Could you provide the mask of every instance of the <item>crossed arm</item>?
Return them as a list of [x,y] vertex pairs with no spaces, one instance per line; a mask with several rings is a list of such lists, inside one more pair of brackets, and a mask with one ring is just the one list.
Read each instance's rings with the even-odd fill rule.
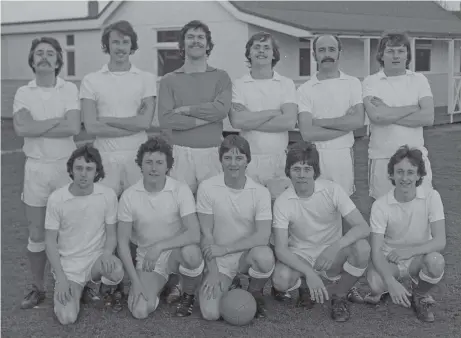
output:
[[298,122],[301,135],[304,141],[308,141],[312,142],[319,141],[326,141],[335,139],[341,136],[345,135],[350,132],[348,131],[331,129],[315,125],[314,126],[313,120],[312,113],[305,111],[299,113],[299,120]]
[[373,96],[368,96],[364,98],[364,103],[367,114],[371,122],[380,125],[386,125],[395,124],[403,126],[416,128],[417,127],[431,126],[434,122],[434,105],[433,98],[428,96],[424,97],[419,100],[418,105],[395,107],[390,107],[377,97]]
[[22,108],[13,115],[13,126],[18,136],[27,137],[41,137],[58,138],[78,135],[80,131],[80,127],[81,119],[79,110],[68,110],[63,118],[54,118],[43,120],[35,120],[32,116],[30,111],[26,108]]
[[333,118],[325,118],[319,119],[315,118],[311,121],[313,125],[327,129],[343,131],[350,132],[363,127],[365,114],[364,110],[364,106],[361,102],[349,108],[344,116]]
[[232,105],[232,109],[229,116],[231,124],[234,128],[244,130],[255,130],[267,132],[279,132],[288,131],[294,129],[297,121],[297,105],[294,103],[286,103],[282,105],[280,109],[256,111],[251,111],[242,104],[233,102]]

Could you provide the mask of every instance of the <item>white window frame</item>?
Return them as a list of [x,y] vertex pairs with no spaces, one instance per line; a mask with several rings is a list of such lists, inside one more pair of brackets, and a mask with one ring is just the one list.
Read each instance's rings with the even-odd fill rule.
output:
[[179,50],[179,47],[178,42],[158,42],[157,39],[157,32],[162,31],[180,31],[182,27],[176,26],[172,26],[174,27],[168,27],[154,28],[153,31],[153,38],[154,42],[153,46],[154,56],[154,67],[157,78],[159,81],[162,77],[164,77],[159,75],[158,55],[158,51],[161,50]]

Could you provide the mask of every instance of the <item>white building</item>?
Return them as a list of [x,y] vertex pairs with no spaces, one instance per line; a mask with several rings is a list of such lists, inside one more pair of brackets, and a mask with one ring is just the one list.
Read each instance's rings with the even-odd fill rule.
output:
[[189,21],[195,19],[201,20],[209,25],[215,45],[209,60],[212,65],[226,70],[232,78],[240,77],[248,71],[244,54],[245,42],[254,33],[263,30],[273,34],[281,47],[281,59],[276,68],[278,72],[295,80],[297,84],[304,83],[317,67],[311,55],[313,37],[322,33],[338,34],[343,42],[342,70],[351,75],[361,78],[377,71],[379,66],[375,57],[379,37],[383,31],[391,29],[405,30],[413,37],[412,44],[414,59],[410,68],[424,73],[429,79],[434,95],[436,106],[448,106],[450,112],[455,108],[455,89],[461,70],[460,54],[461,42],[461,19],[430,1],[268,1],[112,1],[100,12],[96,1],[89,1],[89,16],[81,18],[5,23],[1,25],[2,53],[2,89],[3,103],[8,105],[16,88],[32,78],[33,74],[27,64],[27,57],[32,39],[47,35],[57,38],[65,50],[65,63],[61,76],[78,83],[84,75],[100,68],[107,60],[107,56],[101,52],[101,29],[109,24],[122,19],[131,22],[138,34],[140,48],[133,57],[134,63],[140,68],[161,76],[181,65],[176,42],[180,28]]

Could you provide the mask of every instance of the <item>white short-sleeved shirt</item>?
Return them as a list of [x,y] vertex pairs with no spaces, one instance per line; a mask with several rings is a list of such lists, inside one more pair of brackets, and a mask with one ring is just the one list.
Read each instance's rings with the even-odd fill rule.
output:
[[154,193],[146,191],[142,179],[123,192],[119,203],[118,214],[118,220],[124,222],[133,222],[134,238],[138,246],[138,252],[143,258],[148,247],[163,240],[170,238],[179,232],[183,227],[181,218],[196,212],[196,208],[193,195],[189,187],[185,184],[167,176],[165,185],[162,191]]
[[[233,82],[233,93],[232,102],[241,104],[245,106],[251,111],[255,111],[281,109],[282,104],[291,103],[297,104],[296,89],[294,82],[290,79],[281,75],[274,71],[273,79],[253,79],[250,73],[238,79]],[[277,154],[285,152],[288,145],[289,137],[288,131],[274,133],[265,132],[254,130],[242,131],[239,133],[249,142],[251,151],[253,155],[268,154]]]
[[[345,116],[348,109],[358,104],[363,103],[362,96],[362,89],[360,80],[354,77],[348,75],[340,71],[340,77],[334,79],[318,80],[317,75],[312,76],[309,80],[298,88],[298,98],[299,114],[306,112],[310,112],[314,118],[322,119],[323,118],[335,118]],[[328,141],[319,141],[315,142],[317,148],[340,149],[353,147],[354,141],[354,135],[352,131],[347,134]]]
[[[35,80],[29,82],[28,85],[20,87],[17,91],[15,95],[13,107],[13,114],[24,108],[29,110],[34,120],[44,120],[54,118],[63,118],[68,111],[81,109],[78,94],[78,90],[75,84],[64,80],[58,77],[56,80],[56,85],[52,88],[44,88],[38,86]],[[26,156],[32,158],[50,162],[60,159],[67,158],[77,148],[72,135],[68,137],[53,138],[41,137],[24,137],[24,143],[23,150]]]
[[[418,105],[420,100],[425,97],[433,97],[431,89],[428,80],[423,74],[414,72],[407,70],[405,75],[387,77],[382,69],[377,73],[366,77],[363,83],[363,98],[370,96],[375,96],[379,98],[386,104],[391,107],[396,107]],[[371,134],[369,146],[369,159],[390,158],[400,146],[407,144],[411,147],[415,147],[420,148],[424,147],[423,127],[411,128],[394,124],[388,125],[377,125],[370,121],[370,128]]]
[[430,223],[445,219],[443,204],[440,195],[436,190],[426,191],[421,187],[417,187],[417,191],[416,198],[409,202],[403,203],[396,201],[394,194],[395,188],[385,195],[375,201],[372,207],[370,218],[371,231],[380,234],[384,234],[385,244],[391,248],[395,248],[424,243],[432,239]]
[[247,176],[244,188],[240,190],[233,189],[226,186],[224,180],[224,174],[222,173],[202,182],[198,188],[197,197],[197,212],[209,215],[213,215],[214,219],[213,236],[216,244],[223,245],[231,243],[250,235],[255,231],[256,221],[272,220],[271,203],[271,197],[267,188],[255,182]]
[[93,194],[86,196],[74,196],[69,191],[70,184],[56,190],[49,197],[46,210],[45,229],[52,230],[58,230],[58,248],[59,252],[62,257],[72,257],[81,258],[86,257],[98,251],[102,251],[104,247],[106,238],[105,226],[108,224],[116,224],[117,218],[117,207],[118,203],[117,198],[113,190],[95,182]]
[[316,257],[327,247],[342,237],[342,218],[357,208],[355,205],[339,184],[329,180],[317,179],[315,182],[315,186],[313,195],[306,199],[298,197],[293,187],[286,189],[276,200],[274,205],[273,228],[288,229],[289,239],[289,247],[293,250],[307,251],[311,257]]
[[[157,96],[156,82],[156,78],[153,74],[142,71],[132,65],[129,71],[125,72],[110,72],[106,63],[99,71],[87,75],[83,78],[80,89],[80,98],[84,99],[88,99],[96,101],[98,113],[100,117],[112,117],[123,118],[136,116],[141,103],[144,98]],[[129,136],[110,138],[96,137],[94,144],[100,151],[116,151],[137,150],[139,146],[147,140],[147,135],[145,131],[140,132]]]

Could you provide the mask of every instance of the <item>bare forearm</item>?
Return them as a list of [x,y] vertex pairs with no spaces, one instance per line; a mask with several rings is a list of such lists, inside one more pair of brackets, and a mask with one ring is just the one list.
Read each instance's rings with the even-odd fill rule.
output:
[[124,267],[131,281],[138,281],[139,283],[139,277],[137,273],[131,256],[131,252],[129,246],[129,239],[127,239],[125,244],[125,240],[122,244],[119,240],[118,246],[118,250],[119,256],[122,261]]
[[113,254],[116,248],[117,244],[117,239],[115,235],[115,234],[113,235],[106,235],[106,239],[103,251],[108,253]]
[[340,248],[343,249],[350,246],[351,245],[361,239],[364,239],[368,237],[370,233],[370,228],[365,223],[365,226],[356,226],[351,228],[339,241]]
[[104,137],[120,137],[129,136],[135,134],[135,132],[113,127],[101,122],[97,121],[97,122],[92,123],[92,125],[88,127],[89,126],[85,126],[88,133],[89,134],[93,136]]
[[372,251],[371,257],[374,266],[377,271],[386,283],[391,279],[394,278],[392,272],[389,268],[389,266],[381,250],[381,248],[373,250]]
[[269,239],[262,235],[258,233],[255,233],[247,237],[236,241],[227,245],[225,245],[226,250],[228,253],[232,253],[244,251],[249,250],[255,247],[260,246],[268,245]]
[[62,280],[66,278],[66,276],[63,270],[62,265],[60,259],[60,255],[56,243],[46,243],[46,254],[52,268],[56,277],[56,280]]
[[123,118],[111,117],[103,118],[102,122],[103,122],[109,126],[119,129],[126,130],[130,132],[138,132],[146,130],[150,127],[150,123],[138,115],[138,116],[127,117]]
[[444,240],[433,238],[433,239],[423,244],[419,245],[412,246],[411,250],[414,256],[427,254],[433,252],[440,252],[444,249],[446,245],[446,241]]
[[378,124],[385,124],[383,125],[393,124],[399,120],[409,115],[418,111],[420,106],[412,106],[392,107],[380,106],[374,108],[374,113],[370,114],[370,120]]
[[47,132],[59,124],[60,119],[50,119],[41,121],[31,120],[26,122],[15,126],[15,130],[18,136],[25,137],[38,137],[42,136]]
[[281,115],[275,117],[264,123],[255,130],[257,130],[267,132],[282,132],[292,130],[294,129],[296,122],[297,121],[293,121],[292,117],[288,115]]
[[231,116],[231,122],[233,127],[238,129],[247,130],[254,130],[258,128],[265,123],[271,120],[277,116],[281,116],[281,110],[264,110],[262,111],[254,111],[256,112],[245,111],[233,112]]
[[63,120],[57,125],[42,135],[42,136],[50,138],[56,138],[74,136],[78,135],[80,131],[80,124],[78,127],[74,126],[71,125],[68,120]]
[[434,115],[432,110],[432,112],[423,110],[419,110],[397,121],[396,122],[395,124],[408,127],[415,128],[417,127],[432,126],[434,122]]
[[276,247],[275,251],[277,259],[284,264],[293,269],[300,272],[304,275],[311,273],[315,273],[312,267],[301,260],[298,256],[291,252],[288,248],[278,249]]
[[350,132],[362,127],[364,121],[359,119],[357,116],[349,115],[344,116],[335,118],[313,119],[313,125],[318,126],[323,128],[337,130]]
[[333,130],[315,126],[313,126],[306,131],[301,130],[301,134],[304,141],[308,141],[312,142],[319,141],[326,141],[335,139],[348,133],[347,131]]
[[180,248],[188,245],[195,244],[199,244],[200,240],[199,235],[192,231],[188,230],[177,234],[156,244],[158,246],[164,251],[176,248]]

